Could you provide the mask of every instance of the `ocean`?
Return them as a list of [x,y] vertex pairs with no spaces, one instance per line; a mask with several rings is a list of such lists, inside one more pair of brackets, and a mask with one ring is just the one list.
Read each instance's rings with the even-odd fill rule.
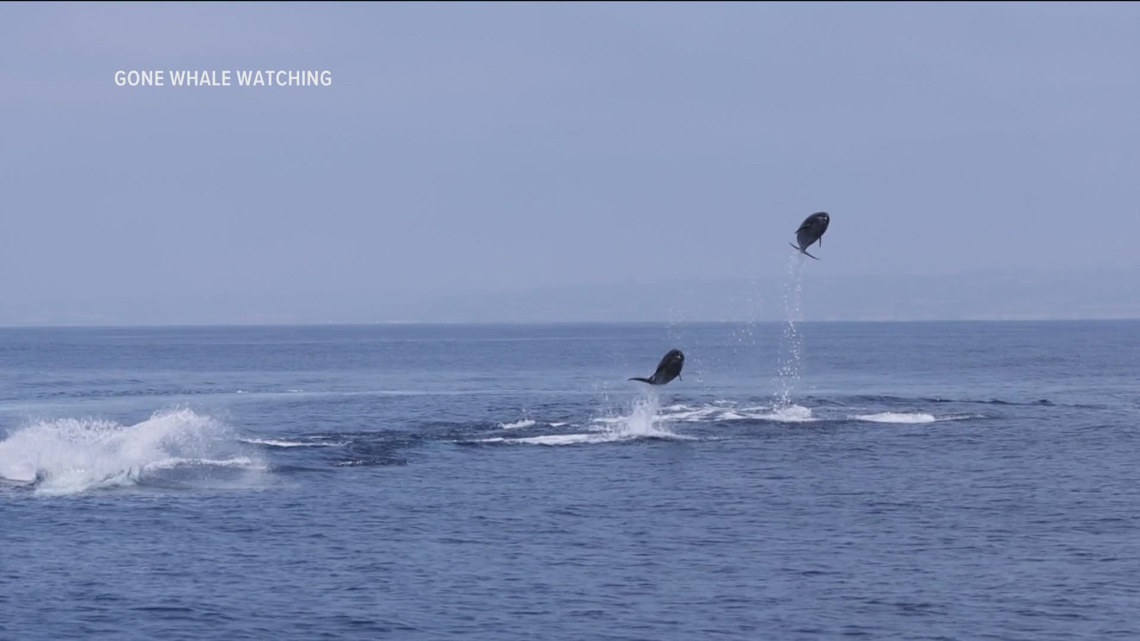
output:
[[[0,638],[24,641],[71,639],[645,639],[1140,639],[1140,322],[801,322],[790,312],[788,322],[523,325],[419,325],[0,329]],[[626,379],[650,374],[671,347],[687,356],[680,378],[657,388]]]

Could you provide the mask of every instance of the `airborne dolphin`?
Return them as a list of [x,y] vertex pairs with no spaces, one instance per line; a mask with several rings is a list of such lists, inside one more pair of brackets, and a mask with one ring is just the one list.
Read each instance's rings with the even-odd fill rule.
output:
[[796,236],[798,245],[791,245],[802,253],[814,259],[820,260],[806,251],[806,249],[818,241],[822,246],[822,237],[828,227],[830,219],[828,212],[817,212],[807,217],[796,231]]
[[649,378],[639,378],[635,377],[627,380],[644,382],[652,385],[663,385],[668,383],[675,378],[679,378],[684,362],[684,355],[679,349],[672,349],[662,358],[654,374]]

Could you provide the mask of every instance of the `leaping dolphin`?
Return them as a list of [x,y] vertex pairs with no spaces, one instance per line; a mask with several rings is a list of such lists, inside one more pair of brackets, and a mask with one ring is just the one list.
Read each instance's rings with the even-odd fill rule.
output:
[[644,382],[653,385],[663,385],[668,383],[675,378],[679,378],[684,362],[684,355],[679,349],[672,349],[662,358],[654,374],[649,378],[643,378],[635,377],[627,380]]
[[789,243],[802,253],[814,259],[820,260],[806,251],[807,248],[818,241],[821,247],[822,243],[822,237],[829,225],[829,214],[825,212],[817,212],[807,217],[796,231],[796,236],[798,245]]

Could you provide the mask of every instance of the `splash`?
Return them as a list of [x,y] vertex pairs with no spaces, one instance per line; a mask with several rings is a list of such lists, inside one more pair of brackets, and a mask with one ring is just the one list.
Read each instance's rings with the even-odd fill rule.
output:
[[656,389],[649,387],[644,394],[633,403],[630,414],[618,421],[610,424],[609,430],[616,438],[622,440],[640,438],[669,437],[675,436],[662,426],[659,397]]
[[87,419],[63,419],[37,422],[17,431],[0,443],[0,477],[9,481],[32,486],[38,495],[71,495],[99,489],[133,486],[152,480],[158,483],[186,480],[192,481],[196,473],[219,469],[264,470],[264,464],[241,450],[220,423],[186,409],[157,412],[149,419],[134,425],[124,425],[110,421]]
[[645,390],[643,395],[634,401],[627,415],[594,418],[592,422],[598,427],[587,433],[561,434],[545,435],[514,439],[498,437],[487,439],[481,442],[501,442],[515,444],[548,445],[574,445],[622,442],[646,439],[688,440],[688,437],[673,433],[664,425],[668,420],[666,416],[662,415],[657,390],[650,388]]
[[801,378],[802,360],[802,341],[797,325],[802,319],[802,281],[804,257],[801,253],[789,254],[787,266],[787,278],[784,286],[783,299],[786,320],[781,338],[778,374],[777,407],[788,407],[792,405],[792,396]]
[[758,418],[777,422],[788,423],[811,422],[818,420],[814,417],[811,409],[795,404],[789,404],[773,407],[771,412],[766,414],[761,414]]

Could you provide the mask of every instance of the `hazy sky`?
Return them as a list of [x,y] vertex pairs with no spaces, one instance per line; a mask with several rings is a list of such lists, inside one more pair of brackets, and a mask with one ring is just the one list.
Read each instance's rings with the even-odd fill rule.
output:
[[[813,211],[831,212],[831,227],[806,269],[813,277],[886,284],[890,278],[979,274],[1087,273],[1089,278],[1140,279],[1140,3],[429,3],[364,4],[0,4],[0,324],[186,322],[448,320],[448,299],[477,307],[485,292],[513,292],[546,305],[553,319],[575,320],[580,302],[557,298],[569,288],[654,287],[668,295],[668,283],[783,278],[795,229]],[[165,70],[182,70],[331,70],[329,87],[228,87],[117,87],[117,70]],[[481,319],[514,320],[505,308],[472,312]],[[434,313],[414,305],[432,298]]]

